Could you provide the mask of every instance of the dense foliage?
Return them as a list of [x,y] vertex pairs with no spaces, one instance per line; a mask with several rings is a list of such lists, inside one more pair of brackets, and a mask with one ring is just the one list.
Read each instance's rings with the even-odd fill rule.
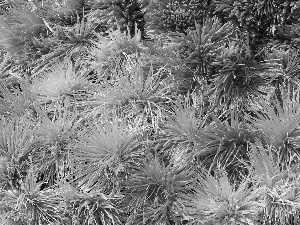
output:
[[300,27],[299,19],[300,1],[286,0],[271,1],[267,0],[82,0],[1,0],[0,8],[0,225],[161,225],[210,225],[214,224],[235,225],[287,225],[300,224],[300,91],[299,87],[300,61],[299,47]]

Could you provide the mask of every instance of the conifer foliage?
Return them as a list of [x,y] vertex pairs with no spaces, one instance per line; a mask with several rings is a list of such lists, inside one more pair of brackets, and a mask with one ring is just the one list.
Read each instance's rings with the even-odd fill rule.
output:
[[208,0],[202,1],[184,0],[1,0],[0,5],[0,225],[180,225],[262,225],[294,225],[300,222],[299,167],[300,126],[299,51],[299,18],[300,2],[289,0],[274,1],[262,0]]

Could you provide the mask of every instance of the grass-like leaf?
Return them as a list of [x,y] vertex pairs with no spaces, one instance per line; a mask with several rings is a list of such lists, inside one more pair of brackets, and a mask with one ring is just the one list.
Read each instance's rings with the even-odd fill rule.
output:
[[142,61],[138,57],[134,56],[132,57],[128,57],[124,64],[122,69],[117,70],[113,76],[115,80],[111,88],[108,88],[97,96],[90,102],[95,106],[100,106],[100,110],[106,107],[120,106],[132,116],[143,115],[150,120],[153,126],[157,128],[158,121],[155,120],[162,117],[167,105],[171,101],[173,96],[172,91],[173,83],[167,83],[167,80],[162,77],[164,74],[164,68],[162,68],[158,71],[154,72],[152,67],[148,73],[144,72]]
[[197,153],[198,157],[206,167],[207,169],[214,170],[220,167],[226,169],[235,179],[242,178],[247,171],[244,166],[241,162],[248,159],[248,154],[247,156],[249,142],[254,143],[255,133],[250,131],[247,127],[245,123],[240,121],[237,113],[237,109],[235,109],[230,112],[232,117],[227,121],[220,121],[222,120],[213,116],[213,122],[205,130],[203,136],[206,137],[206,146],[201,145],[197,146]]
[[81,133],[81,120],[77,111],[71,108],[71,103],[67,100],[55,104],[56,111],[49,113],[41,107],[36,108],[37,114],[37,122],[35,134],[37,143],[33,161],[39,166],[39,171],[43,177],[44,181],[51,185],[55,180],[61,176],[65,176],[70,160],[69,154],[70,150],[70,144],[74,142],[76,138],[80,137]]
[[159,223],[168,224],[178,222],[183,219],[182,214],[181,193],[186,193],[189,188],[189,184],[191,183],[192,173],[188,165],[183,167],[174,163],[167,165],[156,156],[142,162],[142,163],[136,166],[136,171],[128,177],[128,180],[124,183],[126,196],[127,195],[131,196],[131,199],[129,208],[132,212],[132,217],[128,219],[128,224],[161,224]]
[[277,153],[279,153],[281,162],[287,164],[291,163],[295,155],[299,157],[298,147],[299,149],[299,130],[300,112],[299,103],[297,99],[299,98],[297,93],[294,93],[294,96],[290,97],[290,93],[284,100],[282,104],[277,101],[272,105],[266,101],[260,101],[261,108],[260,112],[256,112],[257,118],[252,120],[253,128],[262,132],[264,138],[267,143],[275,148]]
[[200,172],[195,180],[192,193],[186,196],[184,203],[186,207],[186,211],[191,220],[192,224],[213,224],[211,223],[220,224],[253,224],[253,221],[259,211],[260,203],[255,201],[260,192],[259,189],[249,187],[249,181],[245,180],[239,185],[231,185],[225,173],[218,178],[212,176],[207,173]]
[[31,124],[27,124],[23,122],[19,119],[12,119],[0,118],[0,154],[2,161],[1,169],[0,173],[6,175],[0,177],[5,179],[1,181],[1,187],[10,190],[15,189],[19,190],[21,179],[26,175],[29,165],[30,156],[33,152],[34,136],[31,131],[36,128]]
[[201,75],[207,75],[212,63],[215,59],[221,52],[226,42],[233,38],[234,33],[234,29],[231,23],[222,24],[217,17],[210,18],[208,16],[203,23],[203,25],[196,23],[196,28],[193,30],[189,30],[188,35],[182,35],[182,44],[187,49],[185,53],[188,57],[186,61],[193,68],[198,68]]
[[88,90],[91,86],[87,78],[87,71],[78,71],[76,66],[67,58],[62,62],[55,64],[49,68],[37,73],[33,75],[32,82],[30,89],[36,96],[36,98],[41,104],[55,102],[65,96],[77,95],[77,97],[81,97],[78,95],[85,90]]
[[218,65],[217,66],[216,74],[212,76],[211,94],[215,96],[216,103],[221,105],[222,104],[230,105],[232,104],[247,105],[251,99],[262,95],[266,95],[262,89],[262,88],[270,83],[275,73],[279,71],[275,62],[274,64],[262,63],[258,64],[249,54],[248,50],[242,47],[237,55],[231,55],[229,59],[227,59],[220,63],[214,63],[214,66]]
[[[83,132],[77,143],[75,144],[72,157],[75,161],[74,167],[76,168],[74,174],[76,182],[87,189],[103,189],[107,191],[115,191],[111,188],[118,188],[119,182],[123,179],[126,174],[131,173],[132,165],[135,161],[139,161],[144,154],[140,141],[141,135],[143,131],[143,125],[140,120],[132,121],[128,120],[113,109],[112,115],[109,113],[102,115],[102,122],[90,122],[89,126]],[[109,186],[113,184],[113,187]]]
[[20,86],[21,86],[22,91],[21,91],[17,88],[12,88],[4,87],[6,86],[0,84],[0,96],[2,96],[2,98],[0,98],[0,115],[8,117],[21,117],[29,119],[32,117],[31,110],[30,108],[35,101],[33,99],[28,87],[26,84],[21,82]]
[[61,183],[57,191],[58,191],[63,198],[64,202],[62,206],[66,213],[66,215],[71,224],[95,225],[116,224],[122,224],[121,220],[122,212],[117,206],[115,202],[120,199],[120,196],[114,195],[105,195],[98,191],[88,192],[84,192],[75,188],[71,185],[67,183]]
[[21,188],[17,192],[7,191],[5,192],[0,205],[7,206],[8,203],[10,203],[10,211],[0,217],[5,218],[13,220],[17,222],[21,222],[24,224],[32,224],[37,225],[58,223],[62,220],[61,216],[62,211],[60,209],[59,205],[62,199],[55,191],[50,189],[46,190],[40,191],[40,184],[36,182],[37,175],[36,170],[33,169],[29,170],[27,176],[21,184]]
[[[1,16],[0,25],[0,38],[1,36],[0,46],[8,52],[12,54],[16,60],[23,61],[22,56],[24,57],[26,55],[26,51],[29,50],[28,46],[33,47],[29,45],[33,44],[32,40],[37,37],[41,35],[45,35],[47,30],[42,18],[35,14],[29,5],[30,4],[21,4],[16,1],[11,1],[13,2],[12,6],[5,15]],[[32,52],[32,56],[27,59],[34,59],[40,53],[36,52]]]
[[260,186],[262,191],[259,198],[263,203],[259,216],[263,220],[273,224],[275,223],[280,224],[292,224],[297,222],[299,218],[299,211],[300,207],[299,202],[299,191],[298,187],[299,183],[299,174],[293,174],[291,167],[286,167],[285,165],[281,165],[276,154],[273,153],[272,146],[267,147],[267,148],[260,143],[251,144],[249,155],[250,161],[251,162],[249,170],[254,184]]

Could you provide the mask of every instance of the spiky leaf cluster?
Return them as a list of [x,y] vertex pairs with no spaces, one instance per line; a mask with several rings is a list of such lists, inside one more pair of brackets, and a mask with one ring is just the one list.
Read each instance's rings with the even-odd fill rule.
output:
[[245,26],[249,29],[259,34],[265,32],[274,32],[275,26],[278,25],[291,22],[293,20],[297,20],[297,12],[299,9],[299,4],[295,1],[274,1],[246,0],[242,1],[224,0],[219,1],[215,1],[216,12],[224,12],[226,20],[235,20],[240,27]]
[[179,0],[164,0],[162,1],[151,1],[150,5],[148,8],[148,13],[146,17],[149,24],[149,29],[162,32],[178,32],[186,34],[188,29],[191,29],[195,27],[195,23],[202,23],[205,16],[210,13],[210,5],[209,1],[200,1],[202,2],[191,0],[193,1]]
[[188,30],[188,34],[182,34],[178,41],[180,40],[183,51],[183,53],[186,57],[186,62],[190,67],[199,71],[200,75],[205,76],[209,74],[213,61],[215,61],[217,56],[220,55],[224,46],[228,45],[230,41],[233,41],[235,37],[235,31],[233,25],[229,23],[222,24],[217,17],[206,17],[203,23],[203,25],[196,22],[195,29]]
[[118,0],[108,1],[99,0],[95,1],[86,1],[86,6],[92,10],[95,10],[95,15],[101,19],[103,23],[101,26],[100,30],[104,31],[114,29],[120,28],[122,32],[127,32],[127,27],[129,28],[129,32],[133,37],[135,34],[135,29],[136,25],[139,30],[141,31],[141,35],[143,39],[147,38],[146,29],[146,25],[145,16],[146,12],[145,10],[147,6],[147,2],[143,4],[141,1],[135,0]]

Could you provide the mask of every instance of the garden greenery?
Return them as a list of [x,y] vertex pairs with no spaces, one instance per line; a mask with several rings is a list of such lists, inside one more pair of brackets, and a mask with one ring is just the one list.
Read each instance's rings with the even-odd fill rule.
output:
[[0,224],[7,225],[236,225],[291,225],[300,223],[300,89],[299,22],[300,0],[269,1],[265,0],[159,0],[1,0],[0,5]]

